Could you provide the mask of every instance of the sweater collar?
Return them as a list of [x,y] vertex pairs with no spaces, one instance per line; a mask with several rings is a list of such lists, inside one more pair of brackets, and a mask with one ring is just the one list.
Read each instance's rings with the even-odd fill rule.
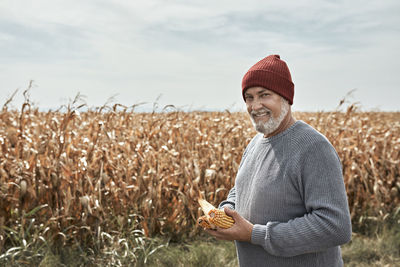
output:
[[261,133],[257,134],[260,136],[262,144],[263,143],[269,143],[279,139],[284,136],[293,131],[296,126],[305,123],[301,120],[297,120],[296,122],[284,131],[277,134],[273,136],[269,137],[263,137],[265,136]]

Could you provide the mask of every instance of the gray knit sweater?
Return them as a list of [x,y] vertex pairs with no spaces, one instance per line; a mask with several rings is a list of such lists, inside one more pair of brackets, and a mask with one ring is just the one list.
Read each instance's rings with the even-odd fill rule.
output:
[[230,191],[227,199],[220,204],[220,208],[227,206],[235,210],[254,225],[250,242],[235,242],[240,266],[313,266],[332,267],[343,266],[340,245],[348,242],[351,238],[351,224],[350,217],[340,161],[334,148],[325,137],[303,121],[298,121],[284,132],[269,138],[264,138],[262,134],[257,134],[248,145],[244,153],[237,175],[234,186]]

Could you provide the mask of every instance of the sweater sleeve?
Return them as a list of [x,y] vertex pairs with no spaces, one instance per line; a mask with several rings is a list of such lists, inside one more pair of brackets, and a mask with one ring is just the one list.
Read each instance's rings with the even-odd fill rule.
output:
[[253,228],[251,239],[251,243],[261,245],[268,253],[278,256],[288,257],[320,251],[349,242],[351,238],[351,222],[340,161],[332,145],[328,142],[318,142],[310,147],[299,159],[297,165],[293,170],[299,174],[294,174],[297,180],[299,193],[304,202],[304,206],[307,211],[303,216],[295,218],[285,222],[269,222],[265,225],[255,224]]
[[[228,194],[227,199],[223,201],[219,204],[219,209],[224,209],[222,208],[227,207],[234,210],[235,209],[236,197],[236,188],[234,187],[232,187]],[[254,142],[257,136],[254,138],[253,138],[243,153],[242,157],[238,170],[240,170],[247,155],[247,153],[249,149]]]
[[224,209],[222,208],[227,207],[234,210],[235,209],[236,191],[235,187],[232,187],[228,195],[227,199],[223,201],[220,203],[218,208],[220,209]]

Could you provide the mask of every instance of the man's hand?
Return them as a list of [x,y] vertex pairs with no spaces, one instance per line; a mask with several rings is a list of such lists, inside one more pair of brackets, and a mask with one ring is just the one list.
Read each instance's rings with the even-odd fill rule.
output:
[[235,211],[225,207],[224,210],[225,213],[233,218],[235,222],[233,226],[227,229],[219,228],[218,226],[216,230],[205,229],[206,232],[218,239],[223,240],[233,240],[250,242],[253,226],[250,222],[245,219]]

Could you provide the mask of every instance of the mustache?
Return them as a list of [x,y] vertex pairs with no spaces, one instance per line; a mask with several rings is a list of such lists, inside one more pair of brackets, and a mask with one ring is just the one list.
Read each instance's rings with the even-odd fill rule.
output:
[[272,111],[266,108],[264,108],[264,109],[256,111],[251,111],[250,115],[253,116],[255,116],[266,113],[270,114],[271,112]]

